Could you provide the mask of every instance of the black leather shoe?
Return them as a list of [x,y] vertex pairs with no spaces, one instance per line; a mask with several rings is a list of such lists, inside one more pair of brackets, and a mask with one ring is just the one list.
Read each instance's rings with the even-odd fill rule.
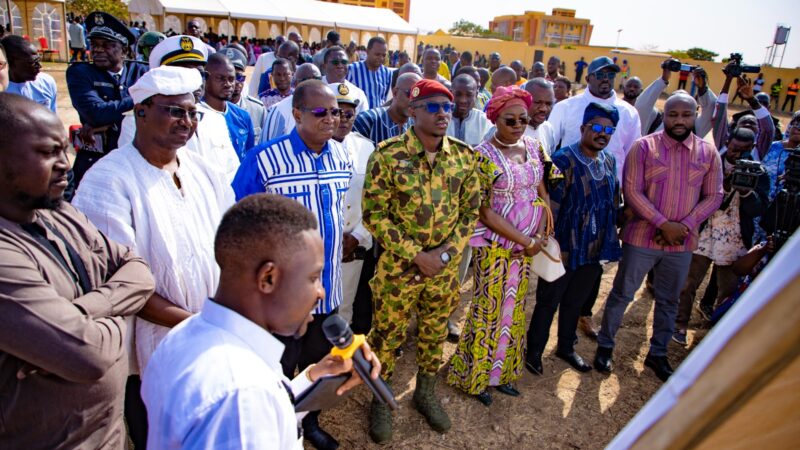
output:
[[673,370],[669,363],[667,356],[655,356],[648,354],[644,362],[644,365],[652,369],[660,380],[666,382],[672,374]]
[[448,323],[447,327],[448,331],[447,341],[453,343],[459,343],[460,331],[455,323],[448,319]]
[[304,439],[314,447],[319,450],[335,450],[340,446],[337,440],[332,436],[317,425],[309,425],[304,423],[303,430]]
[[516,397],[520,395],[520,392],[513,387],[510,383],[506,383],[508,384],[499,385],[495,387],[498,391],[506,395],[513,396],[511,397]]
[[556,351],[555,355],[566,362],[570,365],[576,370],[580,372],[586,372],[591,371],[591,366],[586,363],[578,354],[573,351],[569,353]]
[[477,395],[473,396],[479,401],[486,406],[490,406],[492,404],[493,400],[488,390],[486,390]]
[[602,373],[608,374],[612,372],[613,368],[612,359],[613,349],[611,348],[602,347],[598,346],[596,352],[594,360],[594,368],[598,371]]
[[543,375],[543,369],[540,355],[533,355],[526,359],[525,366],[527,370],[531,373],[535,375]]

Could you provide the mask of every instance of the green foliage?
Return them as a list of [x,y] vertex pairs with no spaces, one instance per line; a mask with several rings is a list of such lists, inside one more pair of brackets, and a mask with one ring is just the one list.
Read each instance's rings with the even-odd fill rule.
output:
[[688,54],[685,50],[669,50],[666,52],[674,58],[681,60],[689,59],[690,58]]
[[106,12],[127,23],[129,19],[129,13],[127,5],[121,0],[67,0],[66,5],[67,11],[75,14],[85,16],[94,11],[101,11]]
[[455,22],[448,32],[453,35],[464,36],[476,37],[480,37],[484,36],[490,32],[486,29],[479,25],[461,18],[459,21]]
[[712,61],[719,54],[702,48],[694,47],[687,50],[686,51],[689,57],[696,60],[705,61]]

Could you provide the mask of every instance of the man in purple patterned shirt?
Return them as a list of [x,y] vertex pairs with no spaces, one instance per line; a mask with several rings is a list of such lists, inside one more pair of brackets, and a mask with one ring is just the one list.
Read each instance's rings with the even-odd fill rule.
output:
[[621,324],[625,310],[650,269],[655,271],[655,305],[652,336],[645,366],[652,368],[661,381],[666,381],[673,372],[667,358],[667,346],[673,334],[678,307],[680,291],[686,280],[693,252],[697,247],[699,226],[721,205],[723,194],[721,159],[715,147],[693,133],[697,112],[697,104],[689,94],[682,93],[671,96],[667,101],[664,110],[664,130],[644,137],[635,142],[627,156],[623,173],[623,189],[626,201],[633,211],[633,217],[623,226],[623,254],[611,291],[606,302],[594,365],[599,372],[609,373],[612,369],[612,356],[615,335]]

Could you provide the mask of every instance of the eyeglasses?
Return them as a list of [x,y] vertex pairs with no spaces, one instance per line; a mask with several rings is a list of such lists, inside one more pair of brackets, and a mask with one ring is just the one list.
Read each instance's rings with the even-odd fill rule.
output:
[[504,122],[506,126],[513,127],[517,126],[517,122],[518,123],[524,126],[528,124],[530,120],[531,119],[525,116],[524,116],[519,118],[520,119],[510,117],[506,118],[504,118]]
[[194,110],[188,110],[177,106],[167,105],[153,104],[156,106],[168,112],[171,118],[175,119],[182,120],[188,116],[190,121],[195,122],[202,120],[205,112]]
[[307,108],[297,108],[305,112],[309,112],[316,118],[324,118],[329,114],[334,117],[340,117],[342,110],[339,108],[325,108],[319,107],[321,108],[315,108],[311,109]]
[[343,111],[341,112],[341,116],[344,120],[348,120],[348,121],[354,118],[355,116],[355,112],[351,111]]
[[604,132],[607,135],[612,135],[615,131],[615,127],[609,126],[603,126],[599,124],[592,124],[591,126],[591,130],[596,133]]
[[345,59],[338,60],[334,59],[333,59],[329,61],[330,64],[335,65],[348,65],[349,63],[349,61]]
[[598,71],[593,74],[597,80],[606,80],[604,79],[612,80],[616,77],[616,72],[606,72]]
[[441,103],[431,102],[426,102],[425,104],[419,105],[414,106],[414,108],[420,108],[425,107],[428,113],[432,114],[436,114],[442,111],[446,114],[450,114],[453,110],[454,104],[450,102]]
[[236,82],[243,83],[246,79],[246,75],[242,74],[236,74],[235,77]]

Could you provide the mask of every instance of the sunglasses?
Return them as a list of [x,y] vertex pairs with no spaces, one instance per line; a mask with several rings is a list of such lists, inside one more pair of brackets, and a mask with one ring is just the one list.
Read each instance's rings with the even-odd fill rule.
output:
[[510,118],[504,118],[504,122],[506,126],[513,127],[517,126],[518,123],[524,126],[528,124],[530,120],[528,117],[523,116],[518,119],[509,117]]
[[445,114],[449,114],[453,111],[454,104],[450,102],[441,103],[431,102],[426,102],[425,104],[419,105],[414,106],[414,108],[420,108],[425,107],[428,113],[433,114],[437,114],[441,109]]
[[352,111],[343,111],[341,112],[341,116],[344,120],[348,120],[348,121],[354,118],[356,114]]
[[616,73],[614,72],[606,72],[598,71],[593,74],[597,80],[606,80],[604,79],[612,80],[616,77]]
[[591,126],[591,130],[596,133],[604,132],[607,135],[612,135],[615,131],[615,127],[609,126],[603,126],[599,124],[592,124]]
[[330,60],[329,63],[333,65],[348,65],[349,63],[349,61],[345,59],[338,60],[334,59],[332,60]]
[[246,79],[246,75],[242,74],[236,74],[235,76],[235,80],[238,82],[243,83]]
[[200,111],[194,110],[188,110],[177,106],[154,104],[156,106],[168,112],[170,117],[174,119],[182,120],[188,116],[190,121],[195,122],[202,120],[204,113]]
[[309,112],[316,118],[324,118],[329,114],[334,117],[340,117],[342,110],[339,108],[325,108],[319,107],[321,108],[311,108],[313,109],[305,108],[299,108],[300,110],[305,112]]

